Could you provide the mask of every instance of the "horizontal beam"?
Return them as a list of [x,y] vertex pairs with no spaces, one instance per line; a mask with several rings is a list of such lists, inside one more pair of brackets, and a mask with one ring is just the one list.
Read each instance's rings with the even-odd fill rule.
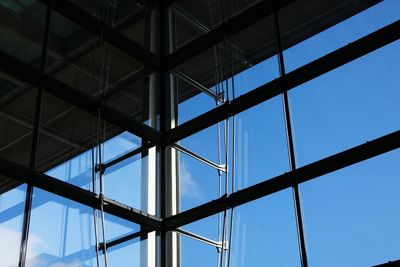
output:
[[[93,208],[100,209],[100,197],[96,194],[73,185],[54,178],[50,176],[36,172],[28,168],[4,159],[0,159],[0,174],[23,183],[31,184],[33,186],[57,195],[77,202]],[[160,229],[161,224],[161,220],[153,216],[141,211],[106,198],[104,201],[104,211],[108,213],[126,220],[145,226],[150,229]]]
[[67,0],[39,0],[47,5],[51,5],[54,10],[86,30],[102,38],[109,43],[128,54],[150,67],[156,70],[160,70],[160,62],[159,57],[147,49],[127,37],[121,33],[116,31],[102,22],[98,18]]
[[[136,238],[145,236],[146,234],[146,232],[138,231],[140,232],[134,232],[130,234],[126,235],[122,237],[116,238],[110,241],[107,241],[106,245],[107,249],[109,249],[113,247],[118,245]],[[99,250],[103,251],[104,254],[104,243],[102,242],[103,243],[99,243]]]
[[180,227],[226,210],[272,194],[318,177],[341,169],[382,154],[391,151],[400,147],[400,130],[374,140],[339,153],[286,173],[236,192],[228,196],[224,196],[218,199],[199,206],[170,217],[163,220],[162,227],[165,230],[173,230]]
[[100,107],[101,113],[101,118],[109,122],[118,127],[155,144],[159,144],[161,137],[157,130],[134,120],[113,108],[97,101],[86,94],[48,75],[44,74],[23,62],[5,53],[0,51],[0,69],[14,76],[23,81],[28,82],[38,87],[45,86],[45,90],[49,93],[71,104],[96,116],[98,116],[98,110]]
[[374,267],[393,267],[400,266],[400,260],[396,260],[394,261],[390,261],[386,263],[381,264],[373,266]]
[[275,10],[280,9],[292,2],[295,0],[278,0],[270,1],[264,0],[250,7],[244,11],[216,27],[207,33],[195,39],[170,55],[166,59],[166,67],[170,70],[174,68],[197,55],[224,40],[226,35],[233,35],[243,30],[256,23],[262,19],[274,13]]
[[255,89],[235,99],[205,113],[189,121],[182,124],[166,133],[166,142],[171,145],[197,132],[205,129],[229,117],[246,110],[283,93],[317,77],[337,68],[382,47],[395,41],[400,38],[400,20],[395,22],[363,37],[353,42],[297,69],[285,75]]

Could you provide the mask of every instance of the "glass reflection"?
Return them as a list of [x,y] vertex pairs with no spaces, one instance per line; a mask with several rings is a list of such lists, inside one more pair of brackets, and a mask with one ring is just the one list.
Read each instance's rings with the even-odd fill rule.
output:
[[302,208],[309,266],[372,266],[400,259],[400,252],[397,245],[400,235],[398,207],[400,202],[398,190],[400,186],[399,174],[400,170],[400,150],[396,150],[305,183],[300,186]]
[[42,266],[96,266],[95,242],[93,218],[93,209],[35,188],[33,195],[32,208],[26,262],[27,266],[33,266],[37,267]]
[[20,249],[25,202],[26,189],[26,185],[22,185],[15,187],[7,188],[5,181],[8,178],[2,177],[2,183],[0,189],[1,191],[0,198],[0,251],[1,255],[0,266],[8,267],[11,266],[17,266],[19,259]]

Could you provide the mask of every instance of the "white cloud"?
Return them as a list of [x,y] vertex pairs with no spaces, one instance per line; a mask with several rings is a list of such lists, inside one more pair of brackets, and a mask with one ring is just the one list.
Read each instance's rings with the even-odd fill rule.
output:
[[81,266],[79,262],[77,261],[73,261],[75,262],[69,263],[59,262],[50,264],[49,267],[79,267]]
[[[20,248],[21,236],[21,232],[13,230],[3,226],[0,226],[0,237],[1,235],[0,244],[0,250],[2,255],[1,258],[0,267],[7,267],[14,266],[18,265]],[[37,254],[37,248],[44,246],[44,242],[41,238],[34,235],[29,235],[29,245],[27,253],[27,257],[28,259]],[[26,266],[34,266],[37,262],[32,261]]]
[[19,252],[19,248],[21,240],[21,234],[18,232],[4,227],[0,227],[0,234],[1,238],[0,243],[0,250],[2,254],[0,265],[0,267],[5,267],[14,266],[18,264]]
[[196,200],[200,200],[204,198],[204,197],[199,186],[193,178],[193,177],[189,169],[184,161],[181,161],[180,170],[180,193],[182,197],[190,198]]

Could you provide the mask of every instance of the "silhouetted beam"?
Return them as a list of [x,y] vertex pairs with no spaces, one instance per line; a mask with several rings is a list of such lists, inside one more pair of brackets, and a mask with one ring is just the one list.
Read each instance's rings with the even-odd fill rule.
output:
[[400,20],[397,21],[374,32],[326,55],[299,68],[287,74],[283,77],[274,80],[251,91],[235,99],[205,113],[189,121],[182,124],[166,133],[166,144],[172,144],[208,127],[209,127],[231,116],[253,107],[282,93],[289,90],[352,61],[399,39],[400,37]]
[[[23,183],[29,183],[35,187],[82,204],[93,208],[100,209],[100,200],[99,196],[91,192],[63,181],[51,177],[47,175],[36,172],[28,168],[4,159],[0,159],[0,173],[10,178]],[[150,229],[160,229],[161,221],[154,216],[148,214],[110,199],[104,199],[104,211],[108,213],[129,221],[145,226]]]
[[163,220],[162,226],[164,230],[172,230],[185,225],[218,213],[230,208],[233,208],[238,206],[272,194],[318,177],[341,169],[382,154],[391,151],[400,147],[400,130],[392,133],[326,158],[307,165],[290,172],[286,173],[236,192],[232,194],[204,204],[170,217]]
[[0,51],[0,69],[14,76],[23,81],[29,82],[33,85],[38,86],[44,85],[47,92],[71,104],[96,116],[98,116],[98,110],[100,107],[101,113],[101,118],[109,122],[118,127],[155,144],[159,143],[161,139],[160,135],[155,129],[134,120],[113,108],[98,102],[84,93],[75,89],[68,85],[48,75],[44,74],[42,75],[39,70],[37,70],[25,63],[5,53]]
[[400,266],[400,260],[396,260],[394,261],[390,261],[386,263],[381,264],[373,266],[374,267],[395,267]]
[[250,7],[244,11],[233,17],[224,23],[221,24],[209,32],[195,39],[170,55],[166,59],[166,69],[172,69],[215,45],[224,40],[226,35],[233,35],[243,30],[274,13],[275,9],[280,9],[292,2],[295,0],[266,1],[266,0],[258,3]]
[[114,30],[110,27],[100,22],[98,18],[94,17],[93,15],[77,6],[68,0],[59,0],[55,1],[49,0],[39,0],[47,5],[51,5],[57,12],[80,26],[86,30],[102,38],[109,43],[135,58],[151,68],[158,70],[160,67],[160,62],[159,57],[150,51],[121,33]]

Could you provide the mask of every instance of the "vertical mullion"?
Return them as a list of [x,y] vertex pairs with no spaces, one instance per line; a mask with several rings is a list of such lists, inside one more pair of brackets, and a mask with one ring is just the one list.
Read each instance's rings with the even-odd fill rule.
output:
[[[161,1],[157,8],[158,14],[157,12],[158,19],[157,31],[153,34],[158,37],[159,44],[160,68],[159,79],[158,98],[159,102],[160,132],[162,136],[161,140],[159,161],[160,169],[159,167],[160,173],[159,177],[160,181],[160,196],[159,200],[160,208],[160,217],[164,218],[168,216],[169,197],[167,177],[168,175],[168,164],[167,160],[168,154],[168,149],[165,143],[165,133],[168,128],[168,118],[171,116],[167,116],[168,108],[169,103],[166,90],[168,88],[167,81],[167,74],[165,68],[166,45],[168,40],[166,40],[167,36],[165,21],[166,14],[165,14],[167,7],[165,3]],[[160,266],[163,267],[169,266],[169,251],[170,247],[168,243],[168,232],[162,229],[160,233],[160,251]]]
[[[308,267],[308,263],[307,258],[305,241],[301,208],[298,184],[294,182],[292,187],[294,200],[295,211],[297,228],[299,245],[300,255],[302,267]],[[287,91],[285,90],[282,95],[285,123],[287,141],[290,167],[291,172],[292,171],[296,170],[296,162],[294,150],[294,145],[292,129],[291,124],[290,109],[288,95]],[[282,78],[281,86],[285,88],[285,69],[281,39],[279,23],[278,12],[279,11],[275,10],[274,15],[277,38],[278,50],[278,57],[280,77]]]
[[[19,261],[18,267],[24,267],[25,265],[28,241],[31,214],[33,191],[33,187],[29,182],[27,187],[24,211],[20,250]],[[38,85],[36,100],[34,121],[32,139],[30,160],[29,167],[30,169],[35,170],[36,166],[37,156],[38,152],[39,132],[42,108],[43,80],[42,78],[39,87]],[[50,4],[46,6],[46,11],[45,24],[43,36],[42,49],[40,65],[40,72],[43,77],[46,65],[47,55],[47,50],[49,35],[50,21],[50,17],[52,9]]]

